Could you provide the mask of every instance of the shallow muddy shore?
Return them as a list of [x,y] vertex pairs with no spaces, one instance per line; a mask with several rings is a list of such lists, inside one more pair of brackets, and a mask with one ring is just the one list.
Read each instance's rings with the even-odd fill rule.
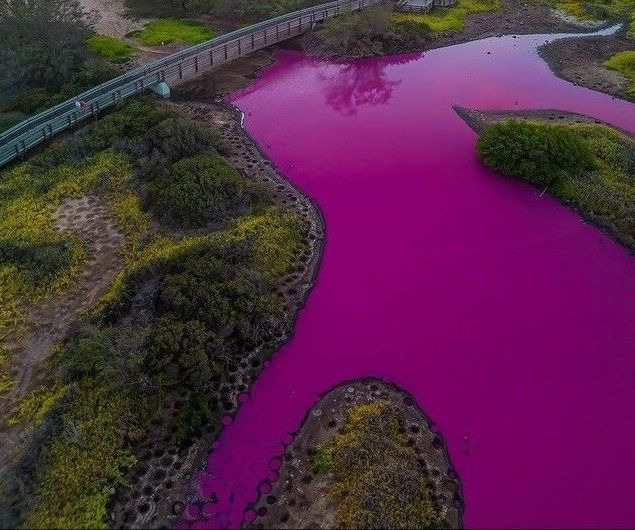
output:
[[[301,258],[295,272],[285,279],[279,290],[285,305],[285,335],[274,344],[264,345],[250,356],[249,365],[235,375],[238,384],[231,388],[228,395],[233,408],[227,411],[227,418],[236,413],[241,398],[274,353],[292,337],[295,320],[315,281],[324,244],[324,223],[319,208],[309,197],[281,175],[242,128],[242,113],[227,102],[205,103],[188,101],[185,88],[180,91],[179,102],[169,104],[171,108],[220,134],[227,152],[222,153],[230,163],[249,178],[272,185],[277,203],[298,210],[307,225],[309,249]],[[138,450],[142,454],[140,463],[132,472],[129,478],[133,486],[129,488],[119,488],[113,500],[112,521],[116,527],[159,527],[173,524],[179,520],[187,506],[209,500],[200,498],[192,481],[207,462],[207,457],[221,429],[209,429],[187,447],[169,452],[162,448],[170,437],[170,431],[159,421],[151,426],[148,435]]]
[[539,54],[547,63],[555,75],[573,83],[631,101],[635,101],[635,96],[629,95],[624,92],[627,82],[623,75],[619,72],[607,68],[602,64],[615,54],[635,48],[635,41],[626,35],[626,30],[622,29],[617,35],[603,37],[590,37],[563,39],[546,44],[539,49]]
[[313,473],[312,458],[317,446],[331,439],[346,422],[346,412],[351,406],[385,400],[395,406],[404,422],[404,435],[408,437],[408,443],[415,448],[423,474],[433,484],[435,495],[445,514],[451,528],[461,528],[462,499],[460,482],[450,462],[446,446],[442,437],[434,431],[434,426],[410,395],[393,385],[375,378],[366,378],[343,383],[324,394],[308,412],[301,428],[280,457],[273,461],[281,463],[278,480],[272,483],[264,480],[258,488],[262,496],[248,509],[253,521],[244,524],[244,528],[336,528],[335,517],[336,505],[329,497],[329,475]]

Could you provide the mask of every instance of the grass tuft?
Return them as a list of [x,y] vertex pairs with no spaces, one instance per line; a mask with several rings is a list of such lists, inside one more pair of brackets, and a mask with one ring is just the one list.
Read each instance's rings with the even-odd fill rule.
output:
[[614,55],[604,62],[605,67],[621,72],[627,80],[628,84],[624,91],[627,95],[635,97],[635,50],[621,52]]
[[106,35],[95,34],[88,38],[86,42],[89,48],[102,57],[114,63],[127,63],[135,54],[135,49],[125,42],[119,39]]
[[192,20],[177,19],[171,18],[165,18],[152,21],[145,25],[143,29],[131,32],[128,36],[136,39],[148,46],[156,46],[171,43],[177,41],[189,44],[197,44],[213,38],[214,34],[214,30],[204,23]]

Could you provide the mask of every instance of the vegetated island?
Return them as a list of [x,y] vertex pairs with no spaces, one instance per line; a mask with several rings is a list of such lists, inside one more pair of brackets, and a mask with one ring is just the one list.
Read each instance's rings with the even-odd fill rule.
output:
[[635,255],[635,139],[633,135],[587,116],[556,110],[532,111],[506,111],[492,112],[471,110],[456,106],[455,110],[480,136],[475,149],[485,164],[505,174],[523,178],[577,210],[585,219],[602,229]]
[[328,392],[308,411],[302,426],[283,455],[278,481],[260,486],[261,496],[247,514],[246,528],[460,528],[463,504],[460,483],[450,461],[444,442],[411,396],[391,384],[371,377],[341,384]]

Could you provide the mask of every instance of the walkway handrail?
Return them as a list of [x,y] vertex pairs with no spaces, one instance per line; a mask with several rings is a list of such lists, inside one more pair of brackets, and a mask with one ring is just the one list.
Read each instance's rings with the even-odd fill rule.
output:
[[[321,5],[296,11],[242,28],[137,67],[131,70],[33,116],[0,133],[0,166],[23,154],[32,147],[49,139],[60,131],[76,125],[79,121],[95,115],[104,108],[115,104],[122,99],[133,95],[158,82],[183,79],[183,69],[192,68],[199,74],[199,57],[204,51],[209,54],[210,64],[200,68],[203,72],[214,67],[214,52],[224,48],[225,58],[217,63],[227,62],[234,59],[227,56],[228,45],[238,44],[238,57],[243,55],[241,44],[245,37],[251,37],[252,50],[256,49],[253,36],[264,34],[264,44],[258,48],[293,37],[291,23],[299,21],[301,33],[303,20],[308,19],[311,25],[340,13],[345,6],[351,10],[358,10],[380,3],[384,0],[336,0]],[[280,26],[288,24],[289,32],[287,37],[280,37],[267,44],[267,30],[275,28],[277,34]],[[87,103],[85,107],[77,108],[76,101],[83,101]]]

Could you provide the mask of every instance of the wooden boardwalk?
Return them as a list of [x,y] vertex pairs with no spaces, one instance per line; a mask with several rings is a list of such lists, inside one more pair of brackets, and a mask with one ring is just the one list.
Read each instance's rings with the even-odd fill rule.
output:
[[[98,115],[102,110],[115,105],[122,100],[149,89],[168,95],[170,86],[200,76],[217,67],[261,49],[302,34],[318,23],[345,12],[360,10],[379,3],[384,0],[338,0],[291,13],[231,32],[134,69],[21,122],[0,134],[0,167],[21,156],[29,150],[49,140],[62,131],[75,127],[79,122]],[[80,101],[85,103],[78,107]]]

